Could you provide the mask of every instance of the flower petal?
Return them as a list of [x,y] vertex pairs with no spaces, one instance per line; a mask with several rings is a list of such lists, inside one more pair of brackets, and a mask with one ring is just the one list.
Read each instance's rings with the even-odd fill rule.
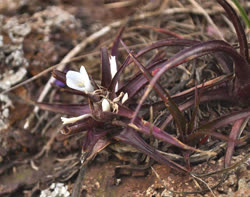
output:
[[111,69],[111,73],[112,79],[114,77],[117,71],[117,67],[116,60],[115,56],[110,56],[109,61],[110,59],[110,69],[111,67],[110,71]]
[[67,86],[73,89],[81,91],[84,91],[85,93],[92,92],[94,91],[94,87],[92,85],[87,72],[86,71],[86,70],[83,65],[82,67],[81,65],[80,72],[72,71],[68,71],[66,74],[66,82]]
[[[116,56],[115,58],[115,56],[110,56],[109,60],[110,62],[110,69],[112,80],[117,72]],[[115,88],[115,92],[119,91],[118,90],[118,83],[117,83]]]
[[88,80],[89,82],[89,77],[87,72],[84,66],[81,66],[80,71],[81,75],[83,76],[84,80]]
[[108,100],[107,99],[103,99],[102,104],[102,111],[105,112],[110,112],[110,104]]
[[66,74],[66,82],[67,86],[73,89],[81,91],[85,91],[85,84],[82,74],[78,72],[74,71],[68,71]]
[[121,102],[122,104],[126,102],[128,99],[128,93],[125,93],[123,97]]
[[84,119],[93,115],[90,114],[86,114],[76,117],[69,118],[63,117],[61,117],[61,119],[63,123],[63,125],[67,124],[74,123],[79,120]]
[[85,83],[85,87],[87,92],[93,92],[94,91],[94,87],[92,85],[88,74],[84,66],[81,66],[80,71],[80,72],[82,75]]

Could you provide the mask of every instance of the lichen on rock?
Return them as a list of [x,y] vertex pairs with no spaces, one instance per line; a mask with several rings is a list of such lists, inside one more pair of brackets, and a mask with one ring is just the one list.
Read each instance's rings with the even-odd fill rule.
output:
[[8,97],[9,96],[4,95],[0,95],[0,132],[8,128],[9,124],[9,116],[11,108],[13,107],[12,102]]
[[0,16],[0,67],[2,72],[0,75],[0,89],[7,89],[13,85],[21,81],[25,76],[27,72],[26,68],[27,68],[29,64],[27,59],[25,58],[23,48],[23,43],[24,37],[30,33],[31,29],[30,25],[28,23],[20,23],[16,17],[7,18],[1,15]]

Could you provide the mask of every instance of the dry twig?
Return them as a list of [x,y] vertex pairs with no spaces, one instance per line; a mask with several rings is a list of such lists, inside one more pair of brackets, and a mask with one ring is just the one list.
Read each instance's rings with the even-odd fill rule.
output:
[[224,38],[221,32],[215,24],[205,9],[200,6],[195,0],[189,0],[189,2],[193,4],[204,16],[210,24],[216,31],[221,40],[224,40]]

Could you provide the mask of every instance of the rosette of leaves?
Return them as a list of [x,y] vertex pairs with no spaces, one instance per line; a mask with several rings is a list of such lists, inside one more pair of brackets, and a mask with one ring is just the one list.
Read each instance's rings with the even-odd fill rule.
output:
[[[171,167],[185,171],[187,171],[186,168],[170,160],[156,151],[153,147],[146,143],[142,137],[138,133],[138,131],[147,135],[152,135],[165,142],[186,150],[202,152],[201,151],[184,144],[173,136],[163,131],[159,128],[142,119],[141,117],[137,117],[135,123],[130,124],[130,121],[134,113],[133,109],[129,108],[129,103],[136,94],[130,92],[122,91],[125,87],[132,90],[132,86],[136,92],[145,87],[146,83],[142,83],[127,85],[119,87],[119,81],[121,74],[124,69],[130,62],[130,56],[128,56],[120,68],[116,71],[116,59],[118,46],[123,29],[123,27],[115,40],[110,59],[106,48],[101,48],[101,63],[102,75],[101,84],[96,84],[87,73],[84,67],[81,67],[80,72],[70,71],[66,73],[56,70],[53,71],[53,76],[58,80],[64,83],[68,87],[64,88],[61,88],[62,91],[81,96],[85,98],[88,102],[88,104],[59,104],[37,103],[43,109],[71,116],[70,118],[61,117],[64,125],[63,133],[67,135],[82,132],[86,132],[82,149],[85,153],[85,159],[90,158],[109,144],[111,140],[117,140],[132,145],[140,151],[150,156],[159,162],[169,164]],[[132,78],[130,82],[136,82],[138,78]]]

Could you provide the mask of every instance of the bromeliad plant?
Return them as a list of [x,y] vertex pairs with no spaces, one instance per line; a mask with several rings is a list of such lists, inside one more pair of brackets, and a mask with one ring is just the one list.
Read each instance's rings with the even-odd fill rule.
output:
[[[226,165],[229,165],[235,144],[240,143],[237,139],[240,131],[238,127],[234,126],[229,137],[222,135],[214,130],[230,123],[241,124],[244,119],[250,116],[250,108],[246,108],[240,111],[219,118],[211,122],[206,123],[198,127],[196,125],[198,107],[199,103],[215,100],[226,100],[238,104],[249,104],[250,80],[250,69],[248,55],[248,47],[245,34],[237,16],[234,11],[225,0],[217,0],[224,8],[234,25],[238,36],[240,47],[240,54],[229,44],[223,41],[218,40],[203,42],[195,40],[179,39],[169,39],[161,40],[143,49],[134,55],[120,39],[124,28],[121,29],[114,42],[110,59],[106,48],[101,48],[101,69],[102,73],[101,84],[97,84],[87,73],[84,67],[81,67],[80,72],[70,71],[66,73],[55,70],[52,72],[54,77],[67,85],[67,88],[62,88],[63,91],[78,95],[86,98],[87,104],[53,104],[39,103],[38,105],[43,109],[72,116],[69,118],[62,117],[64,127],[63,132],[68,135],[80,132],[86,132],[83,144],[83,150],[85,153],[85,159],[90,159],[92,156],[105,147],[113,140],[117,140],[131,145],[159,162],[167,164],[176,169],[187,172],[189,169],[169,159],[147,143],[139,134],[140,133],[153,137],[180,149],[188,165],[189,162],[189,155],[193,152],[205,152],[208,154],[215,154],[194,148],[207,134],[228,142],[228,147],[226,159]],[[186,62],[207,54],[212,54],[223,67],[227,74],[216,78],[187,90],[172,96],[163,88],[159,82],[160,76],[168,70]],[[171,115],[158,127],[151,122],[143,119],[139,112],[149,94],[153,88],[163,102],[152,103],[152,106],[157,105],[161,105],[167,107]],[[146,67],[137,58],[154,49],[167,46],[181,46],[187,47],[168,59],[158,53]],[[126,67],[133,62],[141,71],[134,76],[123,86],[120,85],[120,81],[121,75]],[[129,54],[119,69],[117,68],[118,46],[120,41]],[[165,128],[173,118],[176,125],[176,137],[168,133]],[[144,88],[147,89],[134,110],[133,106],[138,92]],[[183,111],[193,106],[193,117],[189,120],[183,115]],[[235,64],[234,73],[232,66],[232,59]],[[181,105],[177,105],[181,101]]]
[[[122,141],[131,145],[160,162],[169,164],[171,167],[185,171],[187,171],[186,168],[170,160],[159,153],[146,143],[143,139],[137,132],[138,131],[147,135],[150,135],[150,133],[158,139],[164,141],[182,149],[192,151],[205,152],[184,144],[176,138],[144,120],[140,117],[136,118],[136,123],[129,124],[130,120],[133,116],[134,111],[128,107],[128,101],[132,99],[128,93],[120,90],[124,87],[119,88],[119,80],[121,73],[130,60],[130,57],[128,56],[119,70],[117,72],[116,56],[117,58],[117,50],[121,34],[123,30],[122,28],[113,45],[111,56],[109,59],[107,48],[101,48],[101,61],[102,75],[101,84],[96,84],[89,76],[83,66],[80,68],[80,72],[72,71],[65,73],[55,70],[53,72],[53,76],[58,80],[66,84],[68,88],[60,88],[65,92],[82,96],[88,99],[88,104],[53,104],[39,103],[38,105],[43,109],[68,115],[73,116],[69,118],[61,117],[64,126],[63,133],[68,135],[80,132],[86,132],[82,150],[85,152],[85,159],[91,158],[96,153],[101,150],[109,144],[111,139]],[[140,89],[146,85],[138,83],[135,88]]]

